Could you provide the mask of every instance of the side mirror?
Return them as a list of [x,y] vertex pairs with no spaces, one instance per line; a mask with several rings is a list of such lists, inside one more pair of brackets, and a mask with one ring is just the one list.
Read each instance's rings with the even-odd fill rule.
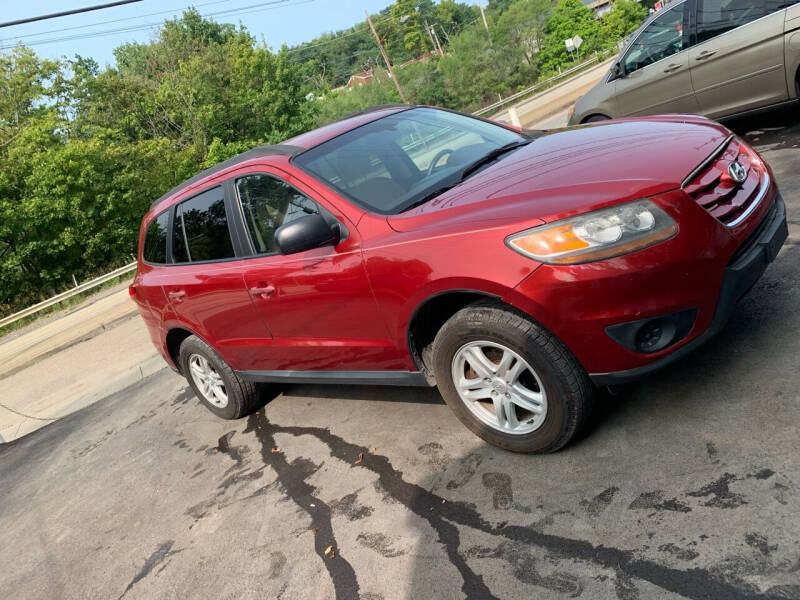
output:
[[618,61],[613,64],[611,68],[612,76],[612,80],[614,79],[625,78],[626,74],[624,67],[622,63]]
[[332,226],[318,213],[301,217],[279,227],[275,233],[275,243],[281,254],[287,255],[297,253],[327,245],[337,245],[341,238],[341,230],[338,223]]

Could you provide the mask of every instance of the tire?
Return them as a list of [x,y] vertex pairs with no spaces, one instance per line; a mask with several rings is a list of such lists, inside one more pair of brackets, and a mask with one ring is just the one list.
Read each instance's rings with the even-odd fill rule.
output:
[[595,114],[584,120],[583,123],[590,123],[603,121],[608,120],[611,118],[601,114]]
[[[557,451],[569,442],[582,428],[592,411],[595,390],[585,371],[568,349],[552,334],[528,318],[499,303],[482,301],[465,307],[448,320],[436,335],[433,350],[433,366],[440,393],[459,419],[474,433],[490,444],[515,452],[546,453]],[[502,377],[482,378],[481,368],[472,367],[474,350],[477,346]],[[516,369],[521,373],[515,384],[505,381],[501,372],[503,362],[508,357],[511,365],[506,376],[510,382]],[[502,408],[499,412],[507,416],[504,426],[495,407],[497,401],[504,402],[503,397],[517,400],[505,400],[511,408]],[[460,388],[466,395],[491,393],[488,398],[477,400],[462,399]],[[472,386],[457,386],[453,378],[462,373],[464,383],[483,381]],[[540,409],[538,414],[512,403],[521,400],[527,405]],[[527,400],[538,395],[540,404]],[[518,428],[512,431],[514,422],[518,422]]]
[[[243,417],[255,411],[263,405],[259,387],[256,383],[242,379],[208,344],[194,334],[184,340],[180,347],[179,356],[179,362],[181,370],[196,395],[209,410],[221,418],[230,420]],[[199,386],[192,372],[193,365],[189,362],[201,363],[204,359],[210,368],[216,374],[215,381],[219,381],[226,400],[224,405],[219,397],[213,394],[207,395]]]

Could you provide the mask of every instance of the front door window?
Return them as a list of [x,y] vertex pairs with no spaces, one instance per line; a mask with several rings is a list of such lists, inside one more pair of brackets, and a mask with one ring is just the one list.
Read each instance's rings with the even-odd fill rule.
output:
[[683,29],[685,3],[666,11],[647,26],[625,55],[624,64],[626,73],[631,73],[643,68],[648,65],[680,52],[687,47]]

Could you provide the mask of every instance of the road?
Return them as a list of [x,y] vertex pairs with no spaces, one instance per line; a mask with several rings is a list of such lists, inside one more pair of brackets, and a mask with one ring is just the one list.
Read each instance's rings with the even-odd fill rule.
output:
[[[548,128],[538,124],[542,121],[546,120],[555,114],[564,113],[582,95],[591,89],[607,72],[613,59],[609,59],[543,92],[514,105],[522,126],[528,128]],[[513,122],[507,109],[492,116],[493,119],[509,122]],[[562,126],[566,125],[566,119],[564,122]]]
[[769,131],[770,121],[740,124],[775,170],[790,212],[790,238],[778,258],[737,309],[726,329],[707,345],[673,367],[611,396],[604,394],[589,433],[554,456],[512,455],[481,443],[458,423],[433,389],[297,386],[274,388],[267,406],[241,422],[219,421],[197,403],[183,380],[166,369],[119,393],[0,448],[0,565],[0,588],[11,598],[359,598],[373,600],[432,598],[743,599],[800,599],[800,468],[797,425],[800,414],[800,310],[800,190],[797,162],[800,129]]

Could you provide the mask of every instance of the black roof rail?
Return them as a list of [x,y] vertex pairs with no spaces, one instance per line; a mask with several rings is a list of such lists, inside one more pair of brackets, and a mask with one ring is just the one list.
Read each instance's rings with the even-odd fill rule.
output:
[[151,203],[151,208],[167,198],[203,179],[230,167],[254,158],[273,155],[294,156],[306,150],[302,147],[285,144],[279,144],[277,145],[264,145],[255,147],[217,164],[202,171],[171,189]]
[[332,122],[336,123],[367,114],[384,110],[393,109],[409,109],[417,107],[417,105],[413,105],[400,103],[389,103],[391,104],[378,105],[374,105],[353,113],[349,114]]

